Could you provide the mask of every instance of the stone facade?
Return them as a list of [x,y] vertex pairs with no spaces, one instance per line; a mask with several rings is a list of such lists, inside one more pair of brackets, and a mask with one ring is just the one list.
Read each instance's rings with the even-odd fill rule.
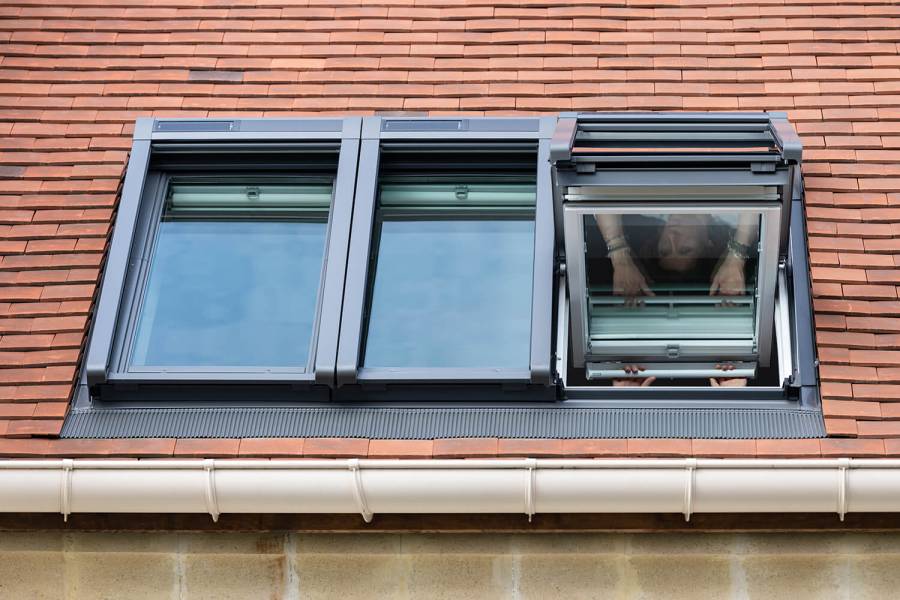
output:
[[896,598],[900,587],[900,534],[769,533],[521,534],[373,534],[107,533],[0,533],[0,599],[215,599],[248,598],[261,599],[368,598],[486,599],[493,598],[637,599],[720,598],[778,600]]

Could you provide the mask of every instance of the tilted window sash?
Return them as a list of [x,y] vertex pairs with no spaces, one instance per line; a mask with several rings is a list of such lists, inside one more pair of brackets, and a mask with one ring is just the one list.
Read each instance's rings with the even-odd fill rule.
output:
[[[768,366],[772,347],[775,293],[780,262],[786,255],[794,166],[800,158],[800,141],[781,114],[672,113],[673,114],[602,113],[561,115],[552,141],[551,155],[555,165],[557,219],[563,223],[573,365],[584,370],[589,379],[615,377],[615,369],[609,367],[636,362],[674,379],[717,375],[716,363],[726,361],[754,373],[756,366]],[[747,262],[743,277],[754,277],[746,296],[712,296],[712,285],[686,274],[678,290],[653,283],[650,270],[678,280],[678,271],[697,272],[696,263],[704,261],[711,279],[728,255],[723,246]],[[624,298],[625,289],[614,289],[616,267],[600,260],[617,252],[630,251],[640,274],[634,281],[652,282],[646,297]],[[740,227],[735,224],[730,242],[721,236],[699,234],[702,225],[712,232],[726,230],[716,221],[722,217],[757,223],[752,248],[736,242]],[[716,237],[717,256],[703,256],[690,248]],[[622,230],[622,240],[604,240],[609,232]],[[644,240],[640,252],[629,248],[636,238]],[[696,291],[683,285],[687,280],[698,284]],[[646,260],[656,260],[648,272]],[[598,234],[604,222],[607,234]],[[629,262],[621,256],[617,264]]]
[[[719,202],[688,205],[678,202],[575,202],[565,205],[567,272],[570,297],[573,364],[580,367],[588,363],[615,360],[640,362],[707,361],[711,364],[721,361],[750,361],[766,366],[771,347],[776,279],[778,268],[779,205],[769,202],[758,204],[722,202],[724,194],[719,191]],[[628,299],[588,285],[589,279],[584,231],[586,220],[604,214],[621,215],[752,215],[760,221],[758,260],[755,285],[750,295],[729,297],[709,296],[709,287],[679,285],[671,290],[656,286],[655,293],[632,304]],[[721,306],[724,300],[730,301],[727,307]],[[680,376],[692,376],[688,371]]]

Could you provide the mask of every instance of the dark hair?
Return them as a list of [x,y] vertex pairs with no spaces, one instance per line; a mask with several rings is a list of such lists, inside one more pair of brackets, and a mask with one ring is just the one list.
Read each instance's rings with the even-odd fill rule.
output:
[[663,268],[660,264],[658,245],[664,226],[661,224],[654,228],[653,234],[645,237],[636,249],[644,274],[656,283],[707,282],[711,280],[719,265],[726,250],[728,241],[731,235],[729,228],[721,226],[721,222],[711,220],[708,226],[708,233],[711,244],[708,253],[697,258],[691,267],[685,270],[672,270]]

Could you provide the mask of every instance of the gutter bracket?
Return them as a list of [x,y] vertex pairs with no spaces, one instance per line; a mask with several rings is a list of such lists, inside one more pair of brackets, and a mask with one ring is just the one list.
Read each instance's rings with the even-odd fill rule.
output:
[[525,494],[525,511],[528,518],[528,522],[531,523],[535,512],[535,493],[536,473],[537,461],[533,457],[524,459],[527,474],[527,478]]
[[849,497],[848,481],[849,471],[852,459],[848,458],[840,458],[838,468],[838,505],[837,510],[840,522],[844,522],[847,511]]
[[67,522],[68,517],[71,512],[70,500],[71,498],[72,476],[74,468],[74,463],[73,459],[62,459],[62,469],[60,483],[60,510],[63,516],[64,522]]
[[373,514],[368,507],[366,498],[362,483],[359,459],[357,458],[348,459],[348,468],[351,472],[354,484],[353,488],[354,496],[363,519],[366,523],[370,523],[373,518]]
[[690,522],[693,506],[693,499],[695,484],[695,479],[697,463],[697,459],[693,458],[685,459],[685,481],[683,514],[686,522]]
[[220,514],[219,509],[216,492],[215,477],[215,459],[204,459],[201,467],[206,471],[206,476],[205,499],[207,510],[212,518],[213,522],[217,522]]

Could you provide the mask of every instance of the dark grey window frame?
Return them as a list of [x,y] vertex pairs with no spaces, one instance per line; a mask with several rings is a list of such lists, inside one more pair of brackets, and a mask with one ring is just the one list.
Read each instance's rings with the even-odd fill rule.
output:
[[[351,117],[343,119],[246,119],[238,120],[140,119],[136,122],[133,146],[125,179],[84,368],[87,385],[94,386],[104,384],[114,385],[224,383],[269,383],[333,385],[341,305],[362,119]],[[154,149],[177,146],[187,153],[219,152],[240,153],[280,148],[336,155],[332,202],[330,206],[315,322],[308,365],[302,369],[239,368],[207,370],[145,368],[137,372],[128,370],[126,353],[142,297],[149,257],[163,208],[165,191],[172,173],[150,170]]]
[[[555,124],[554,118],[520,118],[440,119],[371,117],[364,120],[356,194],[337,362],[337,385],[403,383],[526,383],[550,386],[553,382],[551,368],[552,347],[554,247],[553,194],[549,162],[550,142]],[[528,369],[408,368],[365,368],[361,366],[361,340],[364,334],[369,260],[376,223],[376,203],[383,142],[403,142],[412,148],[440,144],[453,144],[456,149],[477,148],[513,142],[534,142],[537,160],[535,165],[536,192],[530,364]]]
[[[593,183],[601,185],[628,185],[630,175],[624,171],[601,171],[605,164],[626,168],[659,169],[659,175],[642,173],[642,177],[657,177],[656,183],[679,182],[685,174],[666,170],[692,164],[711,169],[701,176],[705,185],[728,183],[777,185],[781,191],[781,227],[779,243],[779,270],[789,297],[785,305],[790,312],[787,350],[792,354],[791,371],[779,386],[734,388],[672,387],[626,388],[564,386],[567,401],[584,402],[611,407],[737,407],[778,408],[799,407],[815,409],[819,407],[813,326],[801,173],[802,143],[784,113],[623,113],[565,113],[560,115],[552,143],[551,160],[554,165],[554,187],[559,253],[565,263],[565,195],[568,187]],[[746,152],[706,152],[703,148],[749,148]],[[659,151],[637,155],[631,148],[643,148],[658,144]],[[604,151],[591,153],[591,144],[604,147]],[[758,151],[758,147],[769,147],[768,153]]]
[[[468,425],[441,426],[449,411],[475,419],[471,435],[544,436],[533,428],[510,425],[507,418],[543,410],[571,409],[607,424],[625,422],[627,426],[579,429],[580,436],[678,437],[721,431],[725,437],[762,437],[777,420],[776,437],[815,437],[822,434],[803,201],[799,139],[782,113],[606,113],[601,118],[620,122],[620,131],[649,128],[678,130],[682,121],[702,121],[710,132],[750,121],[749,131],[735,134],[734,139],[770,139],[778,154],[760,161],[785,161],[791,165],[791,179],[783,185],[782,271],[790,298],[790,372],[781,388],[620,388],[567,386],[564,374],[568,364],[563,205],[558,199],[578,131],[579,114],[566,113],[555,117],[515,118],[454,117],[412,118],[398,117],[299,119],[139,119],[79,383],[64,437],[177,436],[224,437],[285,436],[287,417],[308,423],[286,435],[348,435],[360,425],[347,412],[367,420],[362,411],[383,411],[392,426],[384,428],[382,437],[407,437],[406,421],[438,415],[425,427],[465,437]],[[147,177],[154,145],[176,145],[200,149],[217,144],[249,152],[306,144],[340,148],[321,294],[330,311],[320,317],[312,372],[285,376],[257,373],[231,376],[184,373],[155,379],[128,378],[113,372],[115,334],[134,297],[127,284],[137,242],[150,214],[142,199],[154,182]],[[360,345],[366,296],[381,143],[456,144],[482,148],[525,141],[536,146],[538,200],[535,210],[535,250],[530,368],[502,376],[470,369],[437,369],[426,372],[410,369],[359,369]],[[675,153],[652,157],[660,164],[684,159]],[[570,429],[556,431],[553,437],[572,437]],[[192,416],[188,424],[171,415],[179,413]],[[671,418],[695,419],[683,427]],[[696,414],[708,415],[698,430]],[[346,418],[357,424],[342,430]],[[712,166],[721,158],[706,156]]]

